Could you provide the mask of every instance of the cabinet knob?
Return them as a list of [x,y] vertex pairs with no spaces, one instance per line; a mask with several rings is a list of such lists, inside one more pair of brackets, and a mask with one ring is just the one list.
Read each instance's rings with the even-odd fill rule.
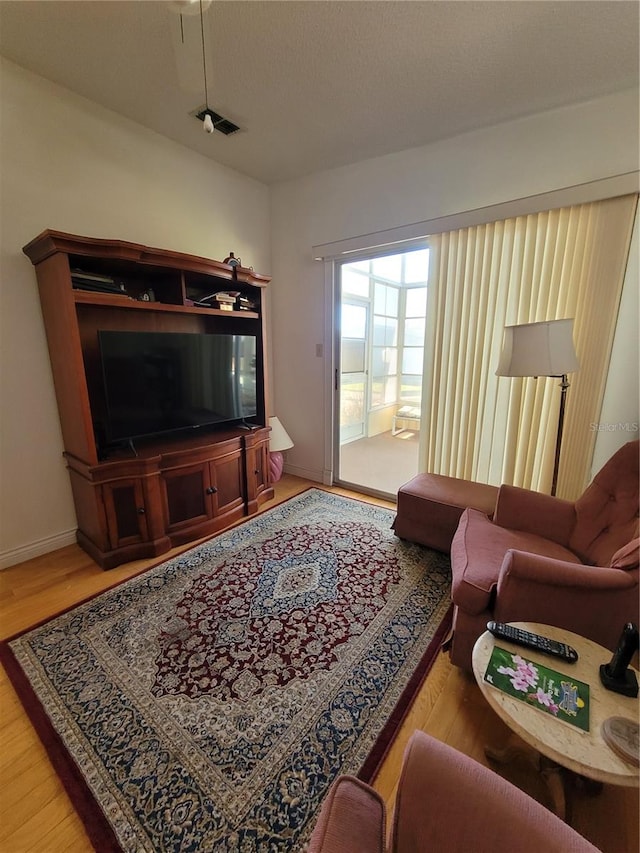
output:
[[260,472],[257,468],[254,472],[255,475],[259,475]]
[[216,493],[217,492],[217,488],[209,486],[206,490],[206,494],[211,495]]
[[144,515],[145,513],[145,508],[143,507],[139,507],[137,510],[138,514],[140,515]]

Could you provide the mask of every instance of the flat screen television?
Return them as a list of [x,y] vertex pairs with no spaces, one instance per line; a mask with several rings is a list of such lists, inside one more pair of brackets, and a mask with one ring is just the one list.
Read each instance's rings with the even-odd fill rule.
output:
[[257,415],[256,382],[256,337],[252,335],[122,331],[100,330],[98,336],[106,412],[105,436],[107,445],[143,437],[213,425],[240,421]]

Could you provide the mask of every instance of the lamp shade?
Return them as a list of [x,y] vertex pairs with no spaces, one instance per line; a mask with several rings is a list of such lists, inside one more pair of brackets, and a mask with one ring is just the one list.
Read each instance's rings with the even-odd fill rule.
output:
[[563,319],[504,327],[503,347],[496,374],[500,376],[522,377],[527,376],[560,376],[578,370],[579,366],[573,342],[573,319]]
[[286,450],[294,446],[293,442],[277,417],[269,417],[269,425],[271,428],[269,443],[269,448],[270,452],[278,452]]

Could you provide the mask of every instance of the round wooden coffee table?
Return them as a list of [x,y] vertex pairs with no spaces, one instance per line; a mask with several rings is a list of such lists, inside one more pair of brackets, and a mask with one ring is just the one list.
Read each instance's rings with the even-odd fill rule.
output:
[[[580,659],[574,664],[496,638],[487,631],[479,637],[474,646],[472,660],[474,675],[483,694],[491,706],[515,734],[548,760],[539,762],[539,769],[547,782],[554,802],[554,810],[564,819],[566,811],[566,801],[561,767],[595,782],[638,788],[640,780],[638,767],[626,761],[607,745],[602,735],[602,722],[611,717],[623,717],[637,722],[639,711],[639,700],[621,695],[604,688],[599,678],[599,666],[611,660],[611,652],[595,643],[571,632],[542,624],[518,622],[517,627],[567,643],[577,650]],[[590,730],[586,732],[558,719],[550,719],[550,715],[516,698],[510,696],[485,681],[484,676],[495,645],[588,684],[590,688]],[[502,750],[486,748],[487,758],[505,762],[524,752],[513,739]]]

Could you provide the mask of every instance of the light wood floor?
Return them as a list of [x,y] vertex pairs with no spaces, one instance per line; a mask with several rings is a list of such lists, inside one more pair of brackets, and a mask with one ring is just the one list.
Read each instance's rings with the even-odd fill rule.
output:
[[[92,849],[82,825],[27,718],[3,670],[0,670],[1,743],[0,848],[1,853],[79,853]],[[410,733],[418,727],[487,765],[482,746],[497,742],[506,736],[507,730],[487,704],[472,679],[450,665],[447,653],[440,653],[386,759],[375,784],[390,806],[393,800],[404,748]],[[71,546],[0,572],[0,634],[4,639],[138,572],[155,561],[137,561],[104,573],[76,546]],[[606,853],[635,853],[638,849],[638,790],[606,787],[595,796],[572,787],[570,794],[573,827]],[[543,802],[548,802],[537,774],[527,765],[511,768],[507,777]],[[264,505],[263,510],[313,484],[285,474],[276,489],[276,500]],[[393,506],[371,498],[374,503]]]

